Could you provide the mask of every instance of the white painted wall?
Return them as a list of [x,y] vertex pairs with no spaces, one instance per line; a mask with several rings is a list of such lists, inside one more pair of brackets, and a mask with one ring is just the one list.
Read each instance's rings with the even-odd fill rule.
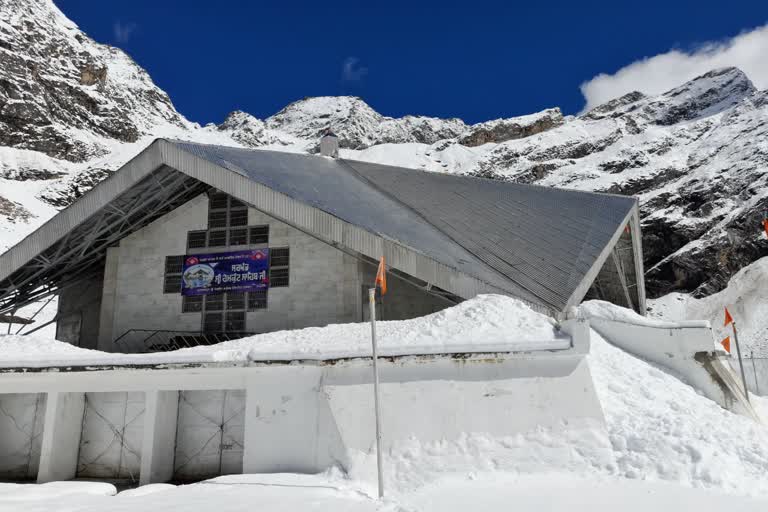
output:
[[[206,365],[200,367],[124,368],[71,372],[49,371],[0,373],[0,389],[13,392],[20,389],[48,394],[39,481],[74,478],[80,450],[80,476],[86,476],[83,461],[93,454],[102,454],[100,459],[87,465],[89,476],[133,478],[136,470],[141,484],[176,479],[187,480],[240,472],[317,472],[334,465],[349,469],[354,461],[370,452],[374,439],[371,360],[366,358],[325,362],[255,363],[234,366]],[[414,440],[425,442],[452,441],[472,432],[506,437],[548,427],[605,425],[585,356],[590,348],[584,321],[569,321],[568,328],[574,337],[570,350],[466,355],[408,356],[381,360],[381,386],[385,449],[395,449]],[[141,454],[133,459],[124,450],[108,448],[114,432],[126,430],[130,451]],[[90,413],[96,404],[99,414]]]
[[668,369],[679,378],[725,408],[754,418],[758,417],[746,400],[742,391],[741,381],[726,362],[727,356],[717,350],[711,328],[706,322],[691,322],[663,327],[610,319],[595,316],[588,319],[591,327],[606,340],[631,354]]
[[135,482],[139,481],[145,412],[145,400],[143,392],[109,392],[105,393],[86,393],[79,448],[77,476],[83,478],[103,478],[125,480]]
[[242,473],[245,397],[245,390],[186,390],[179,393],[178,418],[176,433],[174,467],[173,476],[175,480],[187,481],[199,480],[219,475]]
[[39,464],[46,396],[44,393],[20,393],[0,395],[0,480],[36,480]]

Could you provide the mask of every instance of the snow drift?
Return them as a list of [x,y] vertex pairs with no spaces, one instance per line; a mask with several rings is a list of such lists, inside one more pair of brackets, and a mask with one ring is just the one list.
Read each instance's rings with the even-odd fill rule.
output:
[[[0,367],[88,366],[96,365],[240,362],[274,360],[321,360],[370,356],[370,325],[366,323],[355,324],[340,324],[262,334],[208,346],[201,346],[153,354],[115,354],[80,348],[48,338],[18,335],[0,335]],[[553,319],[534,311],[518,300],[500,295],[482,295],[458,305],[424,317],[401,321],[377,322],[380,356],[486,352],[512,352],[568,349],[571,345],[571,337],[559,330]]]

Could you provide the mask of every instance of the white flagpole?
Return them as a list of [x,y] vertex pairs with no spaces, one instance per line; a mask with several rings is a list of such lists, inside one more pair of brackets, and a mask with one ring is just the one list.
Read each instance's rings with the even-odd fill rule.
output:
[[376,317],[375,312],[375,287],[369,290],[369,299],[372,341],[372,352],[373,368],[374,390],[375,412],[376,442],[378,482],[378,495],[381,499],[384,494],[384,486],[382,466],[381,432],[380,413],[379,386],[379,379],[377,363]]
[[736,325],[735,321],[731,323],[734,336],[734,340],[736,345],[737,353],[741,374],[744,392],[747,402],[750,402],[748,389],[745,376],[744,367],[741,355]]

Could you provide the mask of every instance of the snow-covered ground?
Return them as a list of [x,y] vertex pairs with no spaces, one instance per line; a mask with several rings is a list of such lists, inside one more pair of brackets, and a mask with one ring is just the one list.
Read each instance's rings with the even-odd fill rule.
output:
[[257,509],[264,512],[291,511],[330,511],[455,512],[505,510],[528,512],[540,511],[643,512],[650,510],[695,510],[699,512],[719,512],[725,510],[744,512],[765,511],[768,501],[757,498],[732,496],[709,490],[696,490],[672,484],[600,477],[590,477],[554,472],[541,475],[518,475],[506,473],[476,473],[447,477],[408,495],[392,494],[380,500],[356,487],[354,483],[326,475],[243,475],[223,477],[187,486],[154,485],[118,493],[111,484],[88,482],[62,482],[38,486],[30,485],[0,484],[0,509],[22,512],[48,512],[53,510],[73,512],[101,511],[134,512],[149,510],[243,512]]
[[[495,438],[481,432],[469,433],[456,440],[432,443],[408,442],[386,453],[387,500],[375,501],[375,457],[370,453],[354,464],[348,475],[334,468],[321,475],[235,475],[180,487],[158,485],[117,493],[111,484],[87,482],[64,482],[42,485],[0,484],[0,510],[118,510],[133,511],[153,509],[239,511],[258,506],[260,510],[432,510],[451,511],[508,509],[512,502],[517,510],[643,510],[672,507],[700,510],[768,510],[768,427],[725,410],[673,376],[614,347],[592,331],[592,347],[588,359],[608,428],[581,431],[579,438],[564,436],[556,429],[540,429],[510,437]],[[499,329],[514,337],[528,332],[530,340],[555,339],[557,334],[549,320],[512,299],[485,296],[420,320],[383,323],[382,335],[392,347],[426,346],[439,340],[493,340]],[[367,344],[367,324],[356,324],[280,333],[219,345],[221,353],[258,355],[260,342],[269,356],[280,342],[290,356],[317,357],[320,347],[309,342],[315,337],[331,343],[330,350],[336,350],[334,343],[352,344],[347,350],[357,350],[354,340],[360,338],[361,347]],[[758,410],[768,413],[768,400],[752,396]],[[40,340],[27,338],[33,346]]]

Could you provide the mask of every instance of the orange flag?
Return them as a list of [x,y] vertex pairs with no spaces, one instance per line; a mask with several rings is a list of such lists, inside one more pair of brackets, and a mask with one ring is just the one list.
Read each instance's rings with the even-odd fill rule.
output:
[[733,319],[727,307],[725,307],[725,316],[724,327],[729,325],[729,324],[733,323]]
[[375,286],[379,291],[380,295],[386,294],[387,290],[386,275],[385,258],[382,256],[380,260],[375,280]]
[[768,218],[765,218],[763,221],[763,226],[766,233],[766,236],[768,236]]
[[727,336],[726,338],[721,341],[721,344],[726,351],[730,354],[731,350],[730,349],[730,336]]

